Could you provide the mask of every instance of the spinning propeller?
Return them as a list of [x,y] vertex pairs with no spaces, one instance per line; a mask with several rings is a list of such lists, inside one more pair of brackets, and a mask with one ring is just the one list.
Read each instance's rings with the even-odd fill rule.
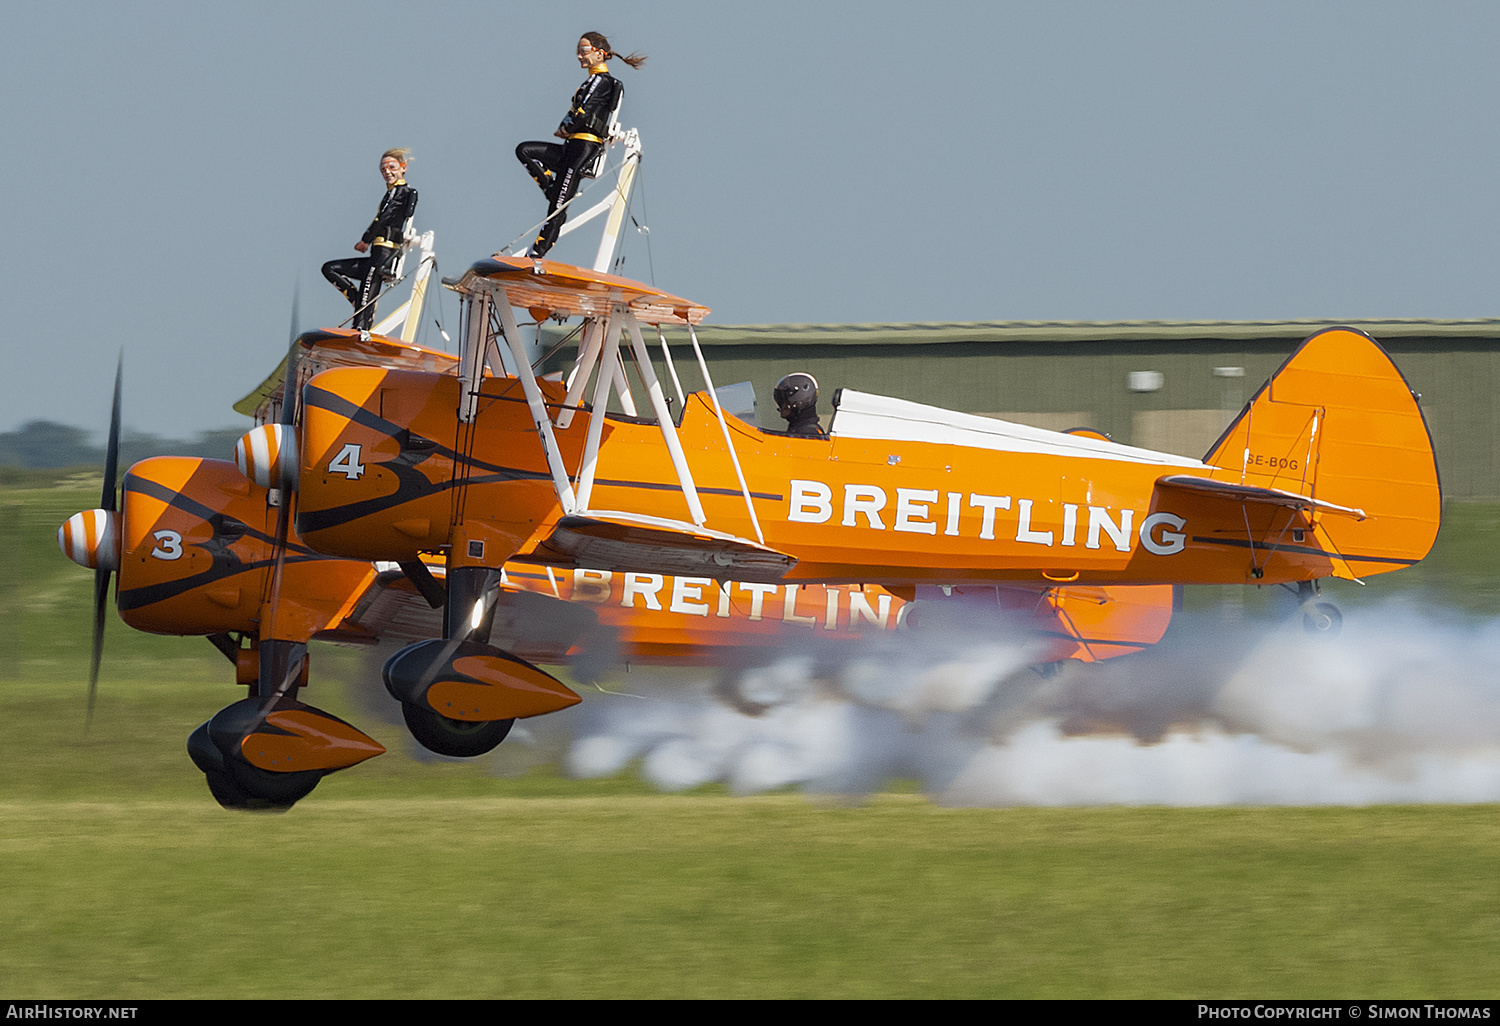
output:
[[109,591],[111,569],[118,569],[119,519],[117,509],[117,481],[121,419],[123,356],[121,351],[117,364],[103,482],[101,492],[101,508],[111,514],[109,519],[114,530],[112,551],[115,558],[113,568],[97,567],[95,575],[95,602],[86,723],[86,728],[90,725],[96,702],[97,684],[101,662],[106,605]]
[[300,287],[294,292],[280,408],[277,421],[248,432],[236,446],[236,461],[242,473],[260,485],[276,492],[278,509],[271,573],[266,587],[261,640],[260,711],[246,731],[257,729],[279,700],[286,696],[300,676],[306,660],[306,644],[278,638],[278,618],[283,578],[293,519],[298,469],[297,425],[300,412],[301,390],[301,348],[298,342]]
[[[280,417],[276,426],[280,428],[277,465],[279,500],[274,563],[270,580],[268,610],[273,638],[293,514],[293,507],[298,470],[296,425],[301,401],[299,326],[300,285],[294,291]],[[261,676],[262,704],[260,714],[261,721],[288,691],[299,676],[306,659],[306,646],[304,642],[283,653],[285,646],[273,644],[274,654],[270,669],[281,678],[271,694],[265,695],[265,682],[276,679],[263,669]]]
[[101,662],[106,610],[111,575],[120,565],[121,528],[117,502],[117,475],[118,471],[123,357],[122,352],[117,364],[103,481],[99,508],[74,514],[58,530],[58,544],[71,560],[95,571],[91,665],[87,697],[86,730],[91,723],[96,702],[97,684]]

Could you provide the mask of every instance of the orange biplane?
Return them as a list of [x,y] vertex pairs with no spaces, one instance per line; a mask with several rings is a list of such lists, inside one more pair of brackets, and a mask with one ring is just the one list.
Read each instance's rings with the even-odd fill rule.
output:
[[[1339,327],[1309,337],[1260,390],[1202,461],[1112,443],[1101,436],[1052,432],[843,389],[825,439],[785,436],[725,413],[694,333],[708,308],[600,270],[497,254],[450,283],[464,309],[458,356],[412,344],[425,275],[420,275],[401,338],[333,329],[298,336],[282,369],[237,407],[261,422],[237,446],[236,462],[159,457],[131,467],[115,511],[118,382],[102,508],[75,515],[58,533],[65,552],[96,570],[95,679],[109,574],[118,571],[117,608],[130,626],[159,633],[207,635],[229,657],[250,693],[193,732],[188,751],[226,807],[289,807],[327,775],[384,751],[368,734],[297,699],[307,680],[307,642],[410,640],[384,664],[383,679],[420,743],[444,755],[479,755],[503,741],[515,720],[575,705],[578,694],[539,667],[612,650],[636,661],[737,662],[775,637],[849,639],[957,608],[1000,631],[1018,625],[1045,640],[1038,660],[1109,658],[1158,641],[1183,584],[1283,584],[1300,592],[1313,628],[1335,628],[1339,613],[1317,595],[1320,578],[1357,579],[1414,564],[1426,555],[1439,528],[1440,496],[1431,442],[1416,398],[1383,349],[1363,333]],[[536,343],[523,338],[517,311],[539,327],[549,319],[581,321],[577,360],[562,382],[536,375]],[[683,393],[665,330],[683,331],[707,388]],[[653,331],[676,404],[669,402],[643,329]]]
[[[501,567],[486,628],[465,630],[446,624],[446,563],[427,554],[414,563],[371,562],[324,555],[306,547],[287,524],[280,492],[263,472],[257,482],[256,431],[238,449],[239,462],[177,457],[142,460],[125,475],[123,508],[114,510],[118,396],[102,508],[74,515],[58,532],[65,554],[96,571],[98,584],[91,706],[109,572],[118,572],[117,609],[127,625],[151,633],[207,636],[234,664],[236,682],[249,687],[250,697],[227,707],[193,734],[188,747],[217,798],[228,807],[285,808],[310,791],[322,776],[385,751],[374,738],[295,698],[308,681],[307,642],[314,639],[357,645],[439,638],[460,631],[516,658],[503,664],[512,675],[526,664],[603,663],[751,665],[789,645],[832,647],[903,626],[917,605],[877,585],[735,583],[718,579],[511,562]],[[1172,587],[1084,588],[1058,586],[1041,592],[1028,588],[985,589],[985,598],[1008,630],[1024,633],[1035,662],[1100,659],[1136,651],[1159,640],[1171,617]],[[338,365],[451,371],[458,358],[391,339],[333,331],[305,333],[296,340],[298,373],[305,377]],[[414,737],[436,753],[458,756],[483,754],[502,740],[515,717],[577,701],[571,691],[542,674],[536,707],[512,706],[502,721],[462,721],[405,701],[402,709]],[[283,367],[237,407],[261,420],[274,419],[282,405]]]
[[[306,377],[297,428],[269,424],[252,433],[267,479],[287,480],[300,542],[325,556],[399,564],[419,590],[437,592],[423,556],[443,560],[444,636],[414,643],[386,663],[386,686],[423,730],[499,739],[513,719],[577,700],[562,684],[492,641],[493,616],[513,567],[528,565],[552,575],[623,574],[625,602],[649,594],[708,625],[724,603],[776,601],[793,616],[817,622],[800,591],[856,581],[885,588],[894,602],[989,604],[998,616],[1008,606],[1094,609],[1100,636],[1127,620],[1138,629],[1113,635],[1147,643],[1161,635],[1176,584],[1287,584],[1301,592],[1314,626],[1335,626],[1338,611],[1317,598],[1318,579],[1358,579],[1416,563],[1431,547],[1441,517],[1437,472],[1426,426],[1412,390],[1378,344],[1355,330],[1331,328],[1308,339],[1263,387],[1202,461],[1120,445],[1098,437],[1055,433],[846,390],[837,396],[828,439],[789,437],[730,418],[720,407],[693,330],[707,310],[637,282],[549,261],[499,257],[481,262],[451,286],[464,298],[462,351],[452,367],[340,366]],[[577,360],[566,382],[536,377],[515,314],[520,308],[538,323],[549,317],[580,317],[584,328]],[[655,329],[671,374],[663,328],[685,329],[708,388],[668,405],[641,326]],[[623,335],[648,406],[636,414],[621,350]]]

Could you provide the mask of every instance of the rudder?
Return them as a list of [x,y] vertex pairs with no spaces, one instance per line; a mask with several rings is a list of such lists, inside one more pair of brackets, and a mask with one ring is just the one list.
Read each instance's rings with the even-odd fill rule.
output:
[[1365,520],[1313,514],[1317,541],[1339,556],[1334,575],[1356,577],[1392,570],[1421,560],[1432,547],[1441,518],[1441,491],[1431,437],[1416,396],[1386,351],[1371,337],[1351,328],[1326,329],[1308,338],[1264,384],[1205,457],[1213,480],[1285,490],[1365,512]]

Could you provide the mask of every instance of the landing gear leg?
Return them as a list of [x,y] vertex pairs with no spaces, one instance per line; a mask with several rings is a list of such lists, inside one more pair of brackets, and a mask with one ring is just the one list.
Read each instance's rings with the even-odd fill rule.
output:
[[[504,740],[514,723],[514,719],[494,720],[461,720],[443,716],[424,702],[415,702],[402,697],[403,716],[412,735],[423,747],[439,755],[466,758],[476,757],[492,750]],[[448,642],[484,641],[488,639],[495,616],[495,589],[500,580],[499,570],[480,567],[463,567],[451,569],[447,576],[447,600],[444,610],[444,639]],[[388,668],[400,657],[399,653],[386,664]]]
[[389,694],[403,703],[403,715],[414,738],[426,748],[443,756],[472,757],[488,753],[508,735],[515,719],[557,711],[579,702],[579,697],[557,679],[520,658],[488,644],[500,591],[500,571],[483,567],[462,567],[449,570],[443,639],[417,642],[393,654],[383,666],[382,675]]

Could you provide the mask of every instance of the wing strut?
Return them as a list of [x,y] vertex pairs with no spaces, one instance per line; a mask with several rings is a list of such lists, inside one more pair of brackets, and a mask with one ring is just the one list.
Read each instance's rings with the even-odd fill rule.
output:
[[706,519],[699,497],[659,381],[656,375],[637,319],[629,310],[621,307],[626,328],[629,333],[638,368],[685,496],[693,523],[701,527]]
[[565,514],[577,512],[580,504],[572,489],[541,391],[535,379],[509,299],[502,286],[490,285],[499,295],[498,311],[504,336],[510,349],[537,432],[543,446],[557,496]]
[[698,339],[691,323],[687,323],[687,327],[695,354],[706,386],[713,400],[714,406],[728,452],[732,461],[747,509],[758,540],[763,546],[765,542],[742,469],[738,458],[716,390],[712,382]]
[[[709,568],[721,573],[754,572],[778,580],[796,561],[788,555],[767,549],[738,456],[691,322],[708,311],[635,282],[548,261],[497,256],[474,266],[461,282],[447,283],[465,295],[464,347],[459,360],[462,395],[459,420],[470,425],[476,420],[486,355],[493,375],[519,377],[568,529],[554,532],[560,554],[615,558],[617,549],[638,556],[645,552],[662,565]],[[659,330],[663,321],[687,324],[758,542],[710,531],[699,493],[640,325],[643,321]],[[690,522],[591,509],[611,393],[619,394],[628,416],[635,417],[624,369],[622,335],[628,333],[630,351],[684,499]],[[563,313],[585,317],[585,328],[566,392],[554,424],[512,310],[519,305],[538,318]],[[591,411],[576,475],[569,475],[554,431],[568,429],[580,407]],[[497,335],[504,335],[514,369],[502,366]],[[680,397],[681,385],[664,344],[664,356]],[[592,404],[581,403],[592,375]]]
[[[608,331],[608,327],[601,318],[590,318],[586,321],[583,344],[568,379],[569,390],[557,418],[557,427],[565,431],[571,424],[578,402],[586,387],[595,364],[599,358],[602,339]],[[620,397],[623,411],[629,416],[638,415],[620,357],[617,352],[612,370],[612,375],[616,392]]]

